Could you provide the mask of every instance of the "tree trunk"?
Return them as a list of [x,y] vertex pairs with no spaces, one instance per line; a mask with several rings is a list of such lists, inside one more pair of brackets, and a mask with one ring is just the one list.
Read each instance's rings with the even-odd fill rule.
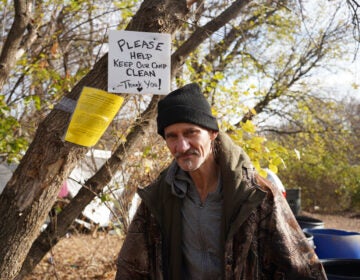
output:
[[[0,279],[13,279],[18,272],[34,240],[38,236],[41,226],[55,201],[62,184],[71,172],[80,158],[84,157],[87,149],[62,140],[69,121],[70,114],[59,110],[53,110],[39,126],[34,139],[27,152],[21,161],[0,197],[0,239],[2,243],[0,250]],[[100,88],[105,88],[106,84],[103,74],[107,69],[106,59],[102,59],[92,71],[74,88],[69,97],[75,100],[79,95],[84,85]]]
[[[65,142],[62,139],[68,125],[70,114],[60,110],[54,109],[40,125],[33,141],[17,169],[8,183],[0,197],[0,238],[2,245],[0,249],[0,279],[13,279],[19,272],[32,244],[40,232],[40,228],[44,221],[54,202],[63,182],[69,175],[79,160],[84,157],[87,149],[71,143]],[[128,30],[169,33],[173,33],[181,23],[180,21],[187,12],[185,1],[179,1],[170,5],[160,0],[148,0],[143,2],[138,12],[128,26]],[[83,86],[87,86],[107,90],[107,54],[95,64],[92,71],[78,83],[67,97],[77,101]],[[74,212],[68,211],[73,216],[78,216],[83,209],[79,207]],[[93,194],[87,194],[88,202],[93,198]],[[64,222],[73,218],[67,219],[64,214]],[[77,197],[86,192],[82,190]],[[122,161],[121,157],[117,159],[118,163]],[[178,21],[173,16],[176,12]],[[174,10],[180,7],[180,10]]]

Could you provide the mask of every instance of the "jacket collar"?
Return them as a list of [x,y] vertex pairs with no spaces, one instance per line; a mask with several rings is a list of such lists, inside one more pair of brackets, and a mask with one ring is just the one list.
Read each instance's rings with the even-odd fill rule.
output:
[[217,138],[216,149],[216,158],[221,170],[224,200],[224,224],[227,234],[227,238],[231,237],[236,230],[248,217],[251,213],[261,202],[267,194],[259,189],[255,179],[255,171],[248,156],[243,150],[242,148],[235,144],[229,136],[223,132],[220,132]]

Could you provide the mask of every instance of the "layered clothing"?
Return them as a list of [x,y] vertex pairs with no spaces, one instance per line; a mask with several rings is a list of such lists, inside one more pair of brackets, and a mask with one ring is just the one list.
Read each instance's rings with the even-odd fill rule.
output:
[[[226,280],[235,279],[253,280],[282,279],[296,280],[313,279],[327,279],[324,270],[313,249],[298,224],[283,194],[274,186],[256,173],[248,157],[241,148],[233,143],[229,136],[220,132],[215,142],[215,157],[221,173],[222,199],[222,206],[220,228],[220,251],[223,258],[221,266],[222,278]],[[152,184],[138,191],[142,201],[132,221],[118,257],[118,267],[116,279],[154,279],[158,280],[165,279],[173,280],[184,279],[183,274],[184,263],[182,214],[183,200],[182,195],[174,195],[173,187],[169,182],[168,178],[171,167],[162,172]]]

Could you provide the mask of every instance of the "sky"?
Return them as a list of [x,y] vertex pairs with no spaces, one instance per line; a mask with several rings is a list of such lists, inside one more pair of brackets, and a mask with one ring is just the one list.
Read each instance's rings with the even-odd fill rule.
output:
[[[331,62],[322,70],[315,75],[319,85],[330,92],[335,90],[335,97],[339,98],[346,97],[353,97],[360,101],[360,42],[357,42],[353,35],[353,29],[351,25],[349,25],[348,33],[343,35],[347,37],[349,44],[346,48],[345,55]],[[309,34],[314,26],[320,28],[326,28],[327,24],[332,21],[335,22],[340,21],[349,22],[352,16],[349,9],[344,0],[321,0],[313,1],[309,0],[307,1],[302,1],[304,11],[301,16],[304,18],[306,23],[304,29],[308,28]],[[316,14],[316,16],[312,16],[312,14]]]

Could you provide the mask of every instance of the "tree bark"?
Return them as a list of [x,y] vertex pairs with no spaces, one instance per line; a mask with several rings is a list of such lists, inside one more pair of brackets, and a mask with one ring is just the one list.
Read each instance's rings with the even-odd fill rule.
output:
[[[34,240],[38,235],[48,213],[55,201],[63,181],[67,178],[79,159],[84,157],[87,149],[61,140],[69,122],[70,114],[63,111],[53,110],[39,126],[34,139],[27,152],[21,161],[0,197],[0,239],[3,243],[0,247],[0,279],[13,279],[18,272]],[[101,59],[97,65],[73,90],[68,97],[76,100],[84,85],[99,88],[105,88],[106,84],[104,74],[107,69],[106,59]]]

